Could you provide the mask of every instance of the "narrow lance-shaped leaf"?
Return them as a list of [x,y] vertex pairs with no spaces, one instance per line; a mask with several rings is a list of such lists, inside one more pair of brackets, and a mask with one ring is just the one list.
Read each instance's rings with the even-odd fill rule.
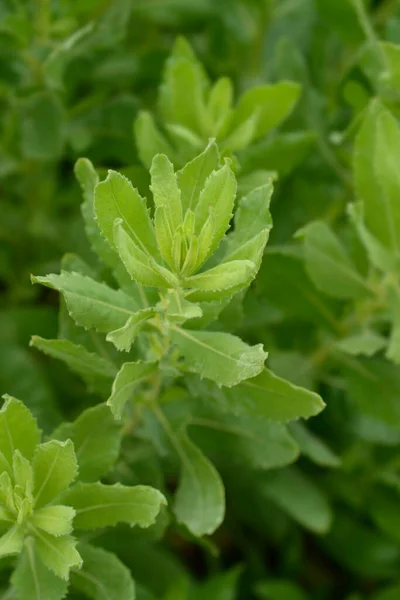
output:
[[185,364],[203,377],[211,379],[219,385],[231,387],[246,379],[253,377],[262,371],[264,367],[264,362],[267,356],[261,344],[254,346],[249,346],[237,337],[227,333],[200,331],[189,331],[174,326],[171,335],[173,343],[177,345],[185,360]]
[[122,175],[114,171],[109,171],[106,181],[96,184],[94,205],[97,222],[103,234],[112,246],[114,243],[114,234],[113,230],[115,219],[121,219],[125,230],[138,247],[145,253],[156,256],[156,245],[154,231],[148,210],[146,206],[146,202],[133,187],[130,181]]
[[71,574],[71,584],[72,588],[78,590],[93,600],[135,600],[135,588],[130,571],[119,559],[116,555],[101,548],[96,547],[89,544],[80,543],[78,547],[79,552],[83,560],[83,564],[82,568],[78,570],[74,569]]
[[155,312],[153,308],[147,308],[136,312],[131,316],[123,327],[108,333],[106,339],[112,342],[118,350],[129,352],[129,351],[137,336],[145,325],[148,320],[154,316]]
[[135,139],[140,159],[147,169],[150,169],[152,161],[155,155],[161,153],[166,155],[172,160],[174,152],[170,144],[158,129],[151,114],[146,111],[141,111],[138,116],[134,124]]
[[179,437],[179,443],[182,465],[181,478],[175,501],[174,511],[178,521],[186,525],[189,530],[196,536],[209,535],[213,533],[223,521],[225,510],[225,496],[224,487],[219,474],[197,446],[192,443],[185,432]]
[[218,169],[219,165],[219,154],[217,146],[213,139],[203,152],[197,156],[190,162],[187,163],[177,174],[178,183],[181,191],[182,205],[184,213],[188,209],[194,210],[198,202],[200,194],[204,186],[207,179],[213,171]]
[[129,487],[118,484],[112,485],[105,485],[97,481],[96,483],[79,483],[64,494],[62,498],[63,502],[72,506],[76,511],[74,522],[75,529],[91,530],[115,525],[120,522],[124,522],[133,526],[148,527],[154,523],[162,505],[167,504],[164,496],[156,489],[146,486],[139,486]]

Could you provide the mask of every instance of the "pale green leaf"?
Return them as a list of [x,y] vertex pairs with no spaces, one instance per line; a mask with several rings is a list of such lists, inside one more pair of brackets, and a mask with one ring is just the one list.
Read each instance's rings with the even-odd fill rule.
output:
[[228,163],[220,169],[212,172],[206,181],[203,190],[201,191],[198,203],[195,208],[196,228],[196,233],[200,233],[203,226],[209,217],[210,207],[212,207],[215,220],[215,234],[209,253],[216,249],[227,230],[231,219],[237,189],[235,176]]
[[317,534],[322,534],[328,531],[332,522],[332,514],[330,506],[327,499],[322,491],[316,486],[312,480],[307,477],[298,469],[293,467],[292,467],[268,473],[260,482],[260,487],[264,495],[276,503],[280,508],[304,527]]
[[0,537],[0,557],[1,557],[22,552],[24,537],[24,530],[20,525],[16,524]]
[[37,446],[33,459],[34,483],[34,499],[36,508],[43,507],[53,500],[73,482],[77,475],[78,469],[73,443],[69,440],[62,442],[53,440]]
[[87,350],[84,346],[75,344],[67,340],[56,339],[50,340],[42,338],[34,335],[31,339],[30,345],[40,350],[47,355],[62,361],[66,363],[70,369],[78,374],[86,380],[90,380],[99,378],[102,380],[111,380],[115,377],[117,370],[114,364],[109,360]]
[[68,581],[70,568],[82,566],[82,559],[76,548],[77,542],[72,536],[68,535],[57,537],[49,534],[42,530],[34,529],[35,542],[39,556],[44,565],[54,573],[58,577]]
[[219,156],[218,147],[213,139],[203,152],[197,156],[190,162],[187,163],[181,170],[177,172],[177,178],[181,193],[182,206],[184,212],[189,209],[194,211],[198,203],[200,194],[204,186],[207,179],[214,170],[218,169],[219,165]]
[[165,312],[169,320],[181,324],[188,320],[202,317],[203,313],[199,305],[186,300],[178,290],[169,290],[156,307],[162,312]]
[[97,184],[95,188],[94,208],[97,221],[102,232],[110,244],[114,246],[114,223],[116,219],[121,219],[125,230],[141,251],[145,253],[156,256],[156,246],[154,230],[145,201],[127,178],[114,171],[109,171],[106,180]]
[[35,448],[40,443],[41,432],[37,426],[36,421],[24,404],[15,398],[6,395],[4,403],[0,411],[0,450],[11,471],[11,468],[14,450],[19,450],[24,457],[29,460],[32,458]]
[[103,549],[87,544],[80,543],[78,547],[79,552],[83,560],[83,567],[79,570],[73,570],[71,574],[71,584],[74,589],[78,590],[93,600],[135,600],[135,588],[130,571],[119,559],[116,555]]
[[226,293],[230,293],[232,288],[243,287],[249,284],[255,273],[256,265],[252,262],[248,260],[232,260],[234,261],[225,262],[213,268],[196,275],[188,277],[184,280],[183,285],[190,289],[198,290],[200,294],[194,294],[194,300],[209,300],[206,294],[202,296],[201,292],[221,292],[218,297],[221,298]]
[[372,293],[367,284],[352,263],[344,247],[328,225],[320,221],[316,221],[307,225],[300,233],[304,239],[304,250],[306,269],[316,286],[322,291],[328,295],[339,298],[359,298]]
[[40,529],[56,537],[71,534],[73,529],[72,522],[75,515],[75,511],[72,507],[60,505],[54,505],[52,506],[47,506],[37,509],[31,517],[30,520],[34,527]]
[[225,512],[225,495],[223,483],[217,471],[204,455],[198,447],[191,442],[186,433],[182,433],[179,440],[180,456],[182,463],[182,469],[180,483],[176,494],[174,510],[178,522],[183,523],[196,536],[210,535],[221,525]]
[[133,314],[122,328],[113,331],[107,334],[106,340],[112,342],[118,350],[129,352],[132,345],[140,332],[148,320],[154,316],[154,309],[150,308],[145,308]]
[[49,275],[45,277],[32,277],[33,282],[42,284],[62,292],[66,302],[69,313],[76,322],[87,329],[94,328],[101,332],[107,332],[122,327],[135,311],[135,304],[131,297],[119,290],[114,290],[105,284],[97,282],[87,277],[74,273],[61,272],[61,275]]
[[119,454],[122,435],[122,424],[116,422],[109,407],[103,403],[84,410],[73,423],[64,423],[52,433],[52,437],[63,441],[71,439],[73,443],[79,467],[79,479],[85,481],[94,481],[107,474],[116,462]]
[[140,384],[149,379],[157,371],[157,367],[156,363],[138,362],[125,362],[122,366],[115,379],[112,388],[112,393],[106,404],[111,408],[114,415],[118,419],[122,417],[124,407],[127,402],[133,400],[135,392]]
[[174,326],[172,330],[172,341],[177,345],[185,360],[185,364],[201,376],[213,380],[219,385],[231,387],[246,379],[253,377],[262,371],[264,367],[264,362],[267,356],[261,344],[254,346],[249,346],[237,337],[227,333],[199,331],[188,331]]
[[286,380],[276,376],[269,369],[265,368],[260,374],[253,378],[243,382],[239,385],[229,390],[224,390],[227,405],[234,414],[253,415],[268,418],[280,422],[286,422],[300,417],[307,418],[314,416],[323,410],[325,405],[319,395],[315,393],[293,384]]
[[19,488],[30,501],[32,500],[33,486],[33,472],[31,464],[27,459],[23,457],[19,450],[15,450],[13,456],[13,469],[14,481],[15,485]]
[[67,592],[67,583],[55,575],[45,567],[39,557],[32,538],[28,538],[25,543],[25,547],[11,578],[11,581],[17,593],[19,600],[62,600],[65,596]]
[[225,153],[231,154],[229,153],[239,152],[245,149],[257,135],[257,129],[261,112],[258,106],[251,115],[244,121],[238,124],[227,136],[221,143],[221,147]]
[[247,120],[255,111],[259,110],[258,122],[255,134],[255,138],[259,138],[265,135],[272,129],[278,125],[290,114],[300,95],[300,86],[295,83],[287,81],[283,81],[273,85],[265,85],[251,88],[242,95],[239,101],[232,119],[231,130]]
[[158,129],[151,114],[146,111],[141,111],[135,121],[134,126],[135,139],[138,150],[139,157],[141,161],[147,169],[150,169],[154,155],[161,153],[167,155],[171,160],[174,155],[174,152],[170,144]]
[[231,112],[233,97],[233,88],[232,81],[227,77],[220,77],[212,87],[209,94],[207,106],[208,117],[213,125],[213,130],[217,136],[229,116]]
[[156,263],[150,261],[150,259],[135,243],[125,231],[120,220],[116,220],[114,226],[114,241],[121,259],[125,267],[131,278],[140,283],[153,287],[170,287],[169,282],[155,269]]
[[262,231],[266,229],[270,230],[272,227],[272,221],[269,209],[270,202],[273,191],[273,182],[271,178],[265,185],[256,188],[240,199],[238,207],[235,214],[234,226],[234,232],[228,236],[230,251],[246,243]]
[[75,529],[91,530],[115,525],[122,522],[146,528],[153,524],[162,506],[167,503],[164,497],[157,489],[146,486],[125,487],[119,484],[111,485],[105,485],[99,482],[93,483],[83,483],[79,483],[64,494],[63,502],[73,506],[76,511],[74,522]]

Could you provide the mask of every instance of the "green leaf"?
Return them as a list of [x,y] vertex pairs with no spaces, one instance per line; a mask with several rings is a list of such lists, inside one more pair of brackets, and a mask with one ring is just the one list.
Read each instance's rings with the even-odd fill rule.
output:
[[219,165],[219,155],[218,148],[214,140],[211,140],[205,150],[191,161],[186,164],[181,170],[177,172],[177,178],[181,194],[182,205],[184,214],[189,209],[194,211],[198,203],[201,191],[204,187],[206,181],[213,171],[218,169]]
[[90,382],[97,379],[106,380],[111,380],[115,377],[117,370],[114,364],[109,360],[87,350],[84,346],[75,344],[67,340],[56,339],[52,340],[48,340],[34,335],[31,339],[30,345],[40,350],[47,355],[62,361],[66,363],[70,369],[78,374],[85,380]]
[[328,295],[339,298],[358,298],[363,297],[371,292],[368,286],[356,269],[337,237],[327,224],[317,221],[307,225],[300,233],[304,239],[304,252],[306,268],[312,280],[319,289]]
[[118,350],[129,352],[132,345],[140,332],[148,320],[154,316],[155,312],[151,307],[146,309],[143,309],[133,314],[122,328],[113,331],[107,334],[106,340],[112,342]]
[[155,262],[150,260],[149,256],[142,251],[128,235],[122,225],[121,220],[116,220],[114,226],[114,241],[121,259],[127,271],[133,280],[148,286],[157,287],[172,287],[169,281],[160,273],[160,269]]
[[299,85],[295,83],[287,81],[283,81],[273,85],[265,85],[251,88],[242,95],[239,101],[232,119],[231,130],[249,119],[254,112],[259,112],[254,138],[259,138],[264,136],[272,129],[281,123],[292,111],[299,97],[301,89]]
[[191,319],[200,318],[203,316],[202,310],[198,304],[195,304],[186,300],[178,290],[169,290],[156,307],[162,312],[165,312],[169,320],[181,324],[186,321]]
[[397,123],[387,110],[377,101],[373,101],[368,110],[356,140],[354,155],[354,175],[357,194],[362,203],[366,229],[386,248],[398,254],[400,244],[400,210],[396,195],[397,183],[397,169],[396,164],[399,147],[399,133]]
[[149,379],[153,374],[157,372],[157,364],[145,362],[125,362],[122,366],[115,379],[112,388],[112,392],[107,404],[111,409],[116,419],[121,418],[126,403],[134,398],[134,394],[138,386],[143,382]]
[[180,483],[176,494],[174,510],[178,522],[182,523],[196,536],[211,535],[222,523],[225,512],[225,495],[223,483],[217,471],[197,446],[192,443],[186,433],[182,433],[179,440],[180,456],[182,463],[182,469]]
[[203,377],[213,380],[220,386],[232,387],[244,380],[253,377],[262,371],[264,367],[264,362],[267,356],[261,344],[250,347],[237,337],[227,333],[199,331],[189,331],[173,326],[171,336],[173,342],[177,345],[185,360],[185,364]]
[[59,537],[55,537],[42,530],[34,529],[35,542],[39,556],[44,565],[54,573],[58,577],[68,581],[70,569],[74,567],[80,567],[82,564],[82,559],[76,548],[77,541],[71,536],[67,535]]
[[173,236],[176,230],[182,223],[182,212],[181,193],[177,182],[177,178],[172,164],[166,155],[159,154],[154,157],[150,171],[151,179],[151,189],[156,207],[155,216],[155,227],[158,246],[165,261],[173,268],[174,263],[172,252],[172,244]]
[[73,443],[69,440],[63,442],[52,440],[52,441],[39,445],[36,450],[33,458],[34,484],[34,499],[36,508],[43,507],[53,500],[73,482],[77,475],[78,469]]
[[166,154],[171,160],[174,155],[174,151],[169,143],[161,133],[157,127],[151,114],[146,111],[141,111],[138,116],[134,124],[134,129],[136,145],[138,149],[139,158],[146,168],[150,169],[154,156],[158,154]]
[[256,596],[262,600],[306,600],[310,597],[304,593],[297,585],[288,581],[280,580],[271,580],[269,581],[261,582],[256,585]]
[[79,552],[83,560],[83,567],[79,570],[73,570],[71,574],[71,586],[93,600],[135,600],[135,587],[129,570],[119,559],[115,554],[88,544],[81,543],[78,547]]
[[63,502],[73,506],[76,511],[74,522],[75,529],[89,530],[111,526],[123,522],[145,528],[153,525],[162,505],[167,504],[164,496],[156,489],[146,486],[125,487],[119,484],[111,485],[105,485],[99,482],[93,483],[84,483],[80,482],[63,495]]
[[292,467],[266,474],[260,483],[263,494],[277,504],[280,508],[304,527],[317,534],[322,534],[327,532],[331,526],[332,518],[331,510],[328,502],[322,491],[307,477],[298,469]]
[[341,459],[318,437],[312,432],[301,422],[296,422],[289,425],[289,430],[300,447],[301,453],[306,456],[316,464],[325,467],[330,467],[335,468],[341,465]]
[[72,533],[73,528],[72,523],[75,513],[74,509],[68,506],[56,505],[51,506],[47,506],[37,509],[31,517],[30,520],[34,527],[40,529],[53,536],[63,536]]
[[241,246],[248,242],[258,234],[265,229],[270,230],[272,227],[272,221],[269,209],[270,202],[273,191],[273,182],[270,178],[268,183],[253,190],[240,199],[238,208],[235,214],[235,225],[234,232],[228,236],[228,240],[229,246],[228,255],[233,249]]
[[238,288],[248,285],[255,274],[256,269],[256,265],[249,260],[234,260],[220,264],[215,267],[193,276],[187,277],[183,283],[185,287],[200,291],[191,295],[196,301],[209,299],[206,292],[219,292],[218,299],[223,297],[224,295],[232,293],[232,288]]
[[386,347],[387,343],[386,339],[372,330],[367,329],[361,332],[341,339],[335,343],[335,347],[344,352],[351,355],[359,355],[372,356]]
[[212,207],[215,221],[215,234],[209,250],[209,255],[216,249],[227,230],[231,219],[237,189],[235,176],[228,163],[218,170],[213,171],[206,181],[204,187],[200,193],[199,200],[195,208],[195,213],[196,233],[199,234],[202,228],[208,219],[210,211],[210,207]]
[[203,584],[197,587],[194,594],[194,600],[207,600],[211,598],[214,600],[236,600],[237,596],[238,583],[238,579],[241,574],[242,568],[240,566],[232,568],[228,571],[223,572],[208,578]]
[[57,290],[63,294],[70,315],[78,324],[88,329],[93,328],[101,332],[108,332],[123,326],[131,315],[135,313],[135,304],[131,297],[119,290],[114,290],[105,284],[97,282],[87,277],[74,273],[61,272],[61,275],[49,275],[45,277],[33,277],[32,282],[39,283]]
[[114,465],[119,454],[122,436],[122,429],[121,424],[116,422],[109,407],[104,404],[99,404],[82,412],[74,422],[61,424],[52,434],[53,438],[63,441],[71,439],[73,443],[79,467],[79,479],[85,481],[94,481],[107,474]]
[[221,77],[215,82],[210,91],[208,99],[207,108],[208,115],[210,120],[213,124],[213,129],[217,135],[223,127],[225,123],[230,116],[233,98],[233,88],[232,81],[227,77]]
[[176,42],[172,53],[167,61],[159,94],[159,109],[166,123],[178,123],[201,135],[204,129],[205,113],[205,106],[204,97],[207,86],[207,81],[202,66],[198,61],[186,40],[180,37]]
[[23,547],[24,535],[24,531],[22,527],[18,524],[16,524],[0,537],[0,557],[20,553]]
[[96,185],[94,195],[94,207],[96,219],[103,234],[110,244],[114,246],[114,223],[116,219],[121,219],[126,232],[142,252],[156,257],[157,253],[154,230],[145,201],[139,194],[138,190],[133,188],[131,182],[121,174],[114,171],[109,171],[106,180]]
[[22,455],[30,461],[36,448],[40,441],[41,433],[34,418],[22,402],[12,397],[5,395],[5,401],[0,411],[0,451],[7,462],[11,471],[14,450],[19,450]]
[[67,583],[55,575],[45,567],[39,557],[32,538],[28,538],[25,543],[25,548],[11,577],[11,581],[17,593],[19,600],[61,600],[65,597],[67,590]]
[[286,422],[300,417],[307,418],[314,416],[323,410],[325,405],[319,395],[315,393],[293,384],[286,380],[276,376],[269,369],[264,368],[260,374],[253,378],[248,380],[229,390],[224,390],[227,406],[235,414],[251,415],[268,418],[280,422]]

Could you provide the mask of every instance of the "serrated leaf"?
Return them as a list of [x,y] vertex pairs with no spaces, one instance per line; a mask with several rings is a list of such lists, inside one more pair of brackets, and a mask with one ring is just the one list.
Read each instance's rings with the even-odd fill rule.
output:
[[10,472],[12,467],[13,454],[15,450],[19,450],[26,459],[31,460],[36,447],[40,443],[41,432],[38,427],[36,421],[24,404],[15,398],[6,395],[4,403],[0,411],[0,452],[9,466]]
[[82,559],[76,548],[77,542],[72,536],[68,535],[57,537],[49,534],[42,530],[34,529],[35,542],[39,556],[44,565],[54,573],[58,577],[68,581],[70,568],[82,566]]
[[78,547],[79,552],[83,560],[83,567],[79,570],[73,570],[71,574],[71,584],[73,588],[78,590],[93,600],[135,600],[135,588],[130,571],[119,559],[116,555],[101,548],[95,547],[89,544],[80,543]]
[[119,290],[114,290],[103,283],[99,283],[87,277],[74,273],[61,272],[61,275],[49,275],[45,277],[32,277],[33,282],[42,284],[57,290],[63,294],[69,313],[78,324],[88,329],[93,328],[101,332],[108,332],[123,326],[127,320],[135,311],[135,304],[131,297]]
[[145,308],[133,314],[122,328],[113,331],[107,334],[106,340],[112,342],[118,350],[129,352],[131,347],[137,336],[148,320],[154,316],[155,312],[153,308]]
[[250,347],[237,337],[227,333],[199,331],[188,331],[174,326],[171,335],[172,341],[177,345],[185,360],[185,364],[203,377],[213,380],[219,385],[231,387],[236,385],[243,380],[253,377],[263,370],[265,360],[267,356],[261,344]]
[[246,243],[262,231],[266,229],[271,229],[272,225],[271,215],[269,209],[270,202],[273,191],[273,183],[271,178],[268,183],[253,190],[240,199],[238,208],[235,214],[234,226],[234,232],[229,235],[229,251]]
[[202,310],[198,304],[195,304],[185,299],[178,290],[169,290],[156,307],[167,315],[169,320],[173,321],[180,324],[190,319],[201,318],[203,314]]
[[189,209],[194,210],[198,203],[200,194],[204,186],[207,179],[213,171],[218,169],[219,165],[219,154],[217,144],[212,140],[203,152],[197,156],[191,161],[186,164],[181,170],[177,172],[177,178],[181,194],[182,205],[184,214]]
[[53,440],[37,447],[34,455],[32,464],[34,475],[34,499],[36,508],[43,507],[56,498],[73,482],[77,475],[78,467],[73,444],[70,440],[63,442]]
[[290,467],[283,470],[273,472],[267,474],[260,483],[263,494],[267,497],[272,500],[285,512],[306,528],[317,534],[326,533],[330,528],[332,521],[332,514],[330,506],[324,493],[307,477],[298,469],[294,467]]
[[74,509],[72,507],[60,505],[54,505],[52,506],[47,506],[37,509],[31,517],[30,520],[34,527],[41,529],[50,535],[58,537],[59,536],[69,535],[73,531],[72,523],[75,513]]
[[[188,277],[184,280],[184,286],[190,289],[198,290],[201,292],[221,292],[219,297],[223,297],[224,293],[229,293],[232,288],[242,287],[248,284],[254,275],[256,267],[254,263],[248,260],[234,260],[229,262],[223,263],[213,268],[196,275]],[[201,297],[199,294],[195,295],[195,300],[205,300],[209,298]]]
[[372,293],[370,289],[356,269],[339,240],[328,225],[320,221],[316,221],[307,225],[300,234],[304,237],[304,249],[306,269],[316,286],[325,293],[336,298],[360,298]]
[[112,412],[115,418],[121,418],[125,404],[134,398],[134,392],[141,383],[149,379],[157,370],[157,364],[144,362],[125,362],[122,366],[115,379],[112,388],[112,392],[110,397],[107,401],[107,405],[110,406]]
[[137,246],[124,229],[120,220],[116,220],[114,226],[114,241],[121,259],[125,267],[131,278],[140,283],[153,287],[170,287],[169,281],[165,279],[155,267],[155,262],[151,263],[149,257]]
[[74,422],[61,424],[52,434],[52,438],[64,441],[70,438],[73,443],[79,467],[79,479],[85,481],[94,481],[107,474],[113,466],[118,458],[122,436],[122,425],[116,422],[109,407],[104,404],[99,404],[82,412]]
[[192,443],[186,433],[182,433],[179,440],[179,444],[181,451],[182,469],[180,483],[176,494],[174,510],[178,522],[183,523],[195,536],[211,535],[223,521],[225,510],[225,495],[223,483],[217,471],[197,446]]
[[277,376],[265,367],[260,374],[255,377],[241,383],[237,386],[229,390],[224,390],[230,410],[235,414],[251,415],[268,418],[280,422],[286,422],[300,417],[307,418],[314,416],[323,410],[325,405],[320,396],[315,393],[293,384],[288,381]]
[[216,249],[227,230],[231,219],[237,189],[235,176],[229,165],[225,164],[221,169],[214,171],[207,179],[203,189],[200,194],[198,203],[195,208],[196,232],[198,235],[209,216],[210,208],[212,206],[215,222],[215,234],[209,251],[209,255]]
[[99,378],[102,380],[111,380],[115,377],[117,370],[114,364],[109,360],[87,350],[84,346],[75,344],[67,340],[56,339],[52,340],[45,339],[34,335],[31,339],[30,345],[40,350],[45,354],[52,357],[65,362],[70,369],[80,375],[83,379],[91,381]]
[[28,538],[25,543],[25,548],[11,577],[11,581],[17,593],[19,600],[62,600],[65,596],[67,592],[67,583],[55,575],[45,567],[39,557],[32,538]]
[[127,178],[114,171],[109,171],[106,180],[97,184],[94,193],[94,207],[96,219],[103,234],[111,245],[114,246],[114,221],[121,218],[124,229],[142,252],[153,256],[157,254],[154,230],[145,201]]
[[255,111],[259,110],[258,122],[254,138],[259,138],[265,135],[287,117],[292,110],[299,97],[301,89],[299,85],[293,82],[283,81],[273,85],[265,85],[251,88],[242,95],[239,101],[232,119],[231,130],[247,120]]
[[115,525],[121,522],[146,528],[153,524],[161,508],[166,502],[164,496],[157,490],[148,486],[141,486],[127,487],[119,484],[111,485],[105,485],[99,482],[93,483],[84,483],[80,482],[63,495],[63,502],[73,506],[76,511],[74,522],[75,529],[91,530]]
[[161,153],[166,155],[171,159],[174,157],[174,152],[171,146],[165,137],[161,133],[157,127],[151,114],[146,111],[141,111],[138,116],[134,124],[135,139],[140,159],[147,169],[150,169],[154,156]]

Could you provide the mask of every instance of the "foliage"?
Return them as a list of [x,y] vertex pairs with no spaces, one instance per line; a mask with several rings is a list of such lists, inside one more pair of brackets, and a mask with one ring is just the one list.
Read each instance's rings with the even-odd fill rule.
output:
[[393,600],[399,596],[400,532],[399,508],[400,382],[400,182],[399,175],[400,4],[395,0],[234,0],[226,2],[172,0],[25,2],[6,0],[0,7],[0,185],[2,220],[0,227],[0,327],[5,341],[0,348],[0,388],[27,403],[6,395],[0,414],[0,591],[4,599],[185,600],[258,598],[272,600]]

